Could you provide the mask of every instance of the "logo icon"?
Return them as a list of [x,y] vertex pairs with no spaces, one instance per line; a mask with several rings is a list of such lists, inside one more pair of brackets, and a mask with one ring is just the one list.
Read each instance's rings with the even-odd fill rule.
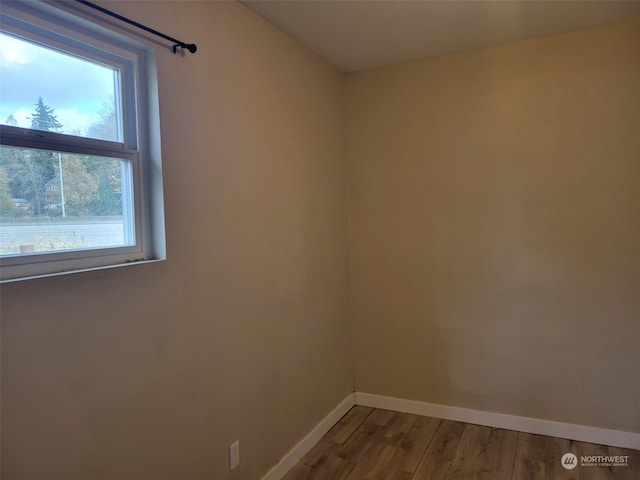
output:
[[568,470],[574,469],[577,465],[577,456],[572,453],[565,453],[561,458],[561,463],[562,467]]

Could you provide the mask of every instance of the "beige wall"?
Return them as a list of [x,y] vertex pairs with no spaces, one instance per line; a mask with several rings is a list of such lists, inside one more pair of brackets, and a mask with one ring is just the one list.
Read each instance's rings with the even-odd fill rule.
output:
[[599,28],[362,72],[348,76],[348,125],[351,306],[354,326],[356,391],[602,427],[640,432],[640,97],[640,23],[629,24]]
[[[148,479],[256,480],[353,390],[351,331],[347,317],[347,269],[344,98],[344,75],[236,2],[117,2],[106,6],[198,45],[198,53],[181,58],[166,51],[158,51],[168,254],[167,262],[2,286],[2,478],[7,480]],[[228,470],[228,445],[238,438],[241,445],[241,466],[231,474]]]
[[[167,262],[7,285],[1,290],[3,479],[257,479],[354,388],[352,354],[355,350],[357,391],[640,432],[638,369],[640,345],[640,139],[640,24],[608,27],[349,75],[345,102],[344,77],[313,54],[235,2],[118,2],[110,7],[198,45],[198,54],[182,58],[158,51],[162,123],[168,258]],[[241,440],[241,467],[228,473],[228,444]],[[347,243],[347,181],[349,190],[350,239]],[[352,283],[349,307],[348,265]]]

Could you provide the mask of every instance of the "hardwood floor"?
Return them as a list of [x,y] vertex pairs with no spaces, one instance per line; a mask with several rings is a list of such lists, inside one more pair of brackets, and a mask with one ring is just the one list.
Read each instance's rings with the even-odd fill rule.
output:
[[[556,480],[640,480],[640,451],[622,449],[469,424],[366,407],[355,406],[287,473],[283,480]],[[615,456],[629,455],[628,466],[581,466],[581,456]],[[561,465],[561,458],[566,453],[575,453],[577,466],[569,471]]]

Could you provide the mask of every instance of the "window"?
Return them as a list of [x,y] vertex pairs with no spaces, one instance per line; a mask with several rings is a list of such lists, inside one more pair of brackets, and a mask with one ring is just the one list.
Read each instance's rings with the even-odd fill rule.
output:
[[153,52],[130,39],[95,25],[50,4],[3,2],[0,25],[0,280],[4,281],[165,258],[164,231],[158,112]]

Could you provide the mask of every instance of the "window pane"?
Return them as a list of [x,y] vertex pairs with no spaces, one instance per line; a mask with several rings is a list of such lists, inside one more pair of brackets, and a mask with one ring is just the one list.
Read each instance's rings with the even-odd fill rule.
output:
[[135,244],[132,189],[132,169],[129,161],[105,157],[69,154],[40,150],[0,146],[0,256],[106,247],[121,247]]
[[0,76],[3,86],[0,90],[0,124],[9,125],[112,141],[122,141],[122,120],[120,100],[119,71],[111,67],[38,45],[0,32]]

